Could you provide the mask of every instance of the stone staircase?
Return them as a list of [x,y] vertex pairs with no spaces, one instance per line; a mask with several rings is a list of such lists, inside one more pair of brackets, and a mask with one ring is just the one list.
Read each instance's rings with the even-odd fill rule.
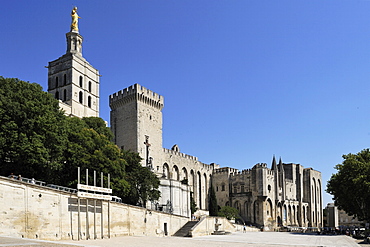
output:
[[185,225],[176,232],[173,236],[182,237],[192,237],[189,233],[189,232],[193,226],[194,226],[199,222],[197,221],[188,221]]

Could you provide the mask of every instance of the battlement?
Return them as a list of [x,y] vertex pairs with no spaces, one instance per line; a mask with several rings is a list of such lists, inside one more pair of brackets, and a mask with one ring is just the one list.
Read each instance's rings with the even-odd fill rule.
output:
[[265,163],[257,163],[254,167],[258,168],[259,167],[267,168],[267,164]]
[[109,103],[112,110],[118,107],[128,103],[132,101],[140,101],[151,106],[156,108],[160,110],[163,108],[164,104],[164,97],[138,84],[135,84],[131,86],[117,92],[109,96]]
[[267,173],[267,175],[274,175],[274,170],[273,170],[269,168],[268,167],[266,163],[258,163],[251,169],[257,169],[261,168],[265,170]]
[[237,169],[228,167],[224,167],[216,169],[214,171],[215,174],[228,174],[231,176],[246,175],[250,175],[253,169],[259,169],[261,168],[266,170],[268,175],[274,175],[274,171],[269,168],[268,168],[266,163],[257,163],[253,168],[245,169],[241,170],[241,171]]
[[221,167],[223,168],[219,168],[214,170],[214,174],[230,174],[237,173],[238,171],[238,170],[233,168],[227,167]]
[[197,157],[182,153],[175,150],[174,150],[163,148],[164,153],[175,155],[182,157],[186,159],[189,159],[194,161],[198,161],[198,158]]
[[250,175],[252,171],[252,169],[243,169],[242,171],[238,170],[234,170],[230,175],[231,176],[236,176],[234,177],[241,176]]
[[252,170],[250,169],[244,169],[243,171],[242,169],[242,174],[249,175],[250,174]]

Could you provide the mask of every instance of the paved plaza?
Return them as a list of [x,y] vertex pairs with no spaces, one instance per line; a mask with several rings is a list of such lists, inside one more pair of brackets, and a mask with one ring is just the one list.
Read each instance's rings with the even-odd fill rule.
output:
[[221,247],[228,246],[239,247],[243,246],[266,247],[281,247],[285,246],[292,247],[339,247],[362,246],[369,246],[357,244],[355,239],[342,235],[335,236],[325,235],[317,235],[280,232],[252,232],[242,233],[238,232],[230,235],[207,236],[191,238],[167,237],[154,237],[134,236],[118,237],[109,239],[70,241],[45,241],[26,239],[19,239],[0,236],[0,247],[5,246],[10,247],[14,246],[31,247],[41,246],[46,247],[71,247],[76,246],[99,247],[111,247],[116,246],[141,247],[145,246],[166,247]]

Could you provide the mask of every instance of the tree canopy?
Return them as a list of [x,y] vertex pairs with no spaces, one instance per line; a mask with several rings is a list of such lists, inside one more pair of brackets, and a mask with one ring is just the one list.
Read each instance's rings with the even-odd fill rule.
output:
[[233,219],[237,219],[239,218],[239,214],[237,209],[229,206],[223,206],[225,207],[221,207],[220,212],[219,210],[218,215],[222,217],[226,217],[229,220]]
[[[83,171],[87,169],[111,175],[111,186],[114,195],[121,197],[127,202],[135,205],[139,203],[144,205],[149,200],[157,200],[160,195],[158,189],[160,180],[147,168],[141,166],[139,154],[120,150],[112,141],[113,135],[103,119],[96,117],[89,117],[80,119],[75,117],[68,117],[59,109],[58,100],[54,99],[51,94],[44,92],[39,84],[25,82],[18,79],[0,77],[0,175],[6,176],[12,173],[54,184],[71,187],[75,187],[77,183],[77,166]],[[86,181],[86,174],[81,171],[82,177],[81,182]],[[89,177],[89,184],[93,184],[92,171]]]
[[[59,179],[54,183],[67,186],[77,185],[77,167],[81,167],[81,171],[85,171],[86,169],[93,170],[107,174],[109,173],[111,177],[111,187],[115,195],[122,197],[125,196],[129,189],[129,185],[125,178],[125,168],[127,163],[121,156],[121,150],[113,143],[108,139],[110,135],[110,131],[101,118],[95,118],[97,117],[78,119],[80,118],[70,117],[67,121],[66,129],[68,141],[64,151],[63,165],[61,170]],[[88,182],[92,184],[93,179],[91,174]],[[82,180],[86,180],[85,174],[82,172]]]
[[123,201],[130,204],[135,205],[145,206],[147,201],[154,201],[158,200],[160,196],[160,192],[158,189],[160,182],[157,176],[147,167],[143,167],[140,163],[142,159],[138,153],[134,153],[123,149],[122,154],[123,159],[127,161],[126,172],[126,179],[130,185],[130,190],[126,197],[121,198]]
[[59,110],[58,103],[51,95],[43,91],[39,84],[25,82],[17,79],[0,77],[0,172],[5,175],[10,173],[21,174],[30,177],[36,177],[46,173],[49,168],[59,164],[63,151],[63,147],[66,141],[64,129],[65,115]]
[[218,216],[218,207],[216,195],[213,185],[211,185],[209,189],[209,215],[212,216]]
[[338,172],[332,175],[328,182],[326,191],[334,196],[335,205],[337,205],[339,209],[343,209],[347,214],[356,216],[359,220],[363,220],[370,222],[370,149],[365,149],[356,154],[351,154],[343,155],[343,163],[335,166],[335,168]]

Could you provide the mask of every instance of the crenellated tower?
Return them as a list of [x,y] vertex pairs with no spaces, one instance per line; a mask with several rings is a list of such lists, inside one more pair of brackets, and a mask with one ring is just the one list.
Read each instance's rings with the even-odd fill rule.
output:
[[48,92],[52,94],[56,99],[60,100],[60,107],[65,111],[66,115],[81,117],[91,117],[89,116],[99,117],[99,72],[82,57],[82,47],[83,37],[79,34],[77,25],[78,21],[77,8],[75,7],[72,11],[72,20],[71,31],[66,33],[67,45],[66,54],[55,60],[48,63]]
[[123,149],[138,152],[143,159],[143,165],[145,165],[153,167],[153,164],[160,164],[160,161],[154,159],[153,157],[161,157],[163,152],[162,143],[162,109],[164,106],[164,97],[138,84],[135,84],[114,94],[110,95],[109,102],[111,110],[111,114],[110,118],[111,124],[111,129],[114,135],[114,142]]

